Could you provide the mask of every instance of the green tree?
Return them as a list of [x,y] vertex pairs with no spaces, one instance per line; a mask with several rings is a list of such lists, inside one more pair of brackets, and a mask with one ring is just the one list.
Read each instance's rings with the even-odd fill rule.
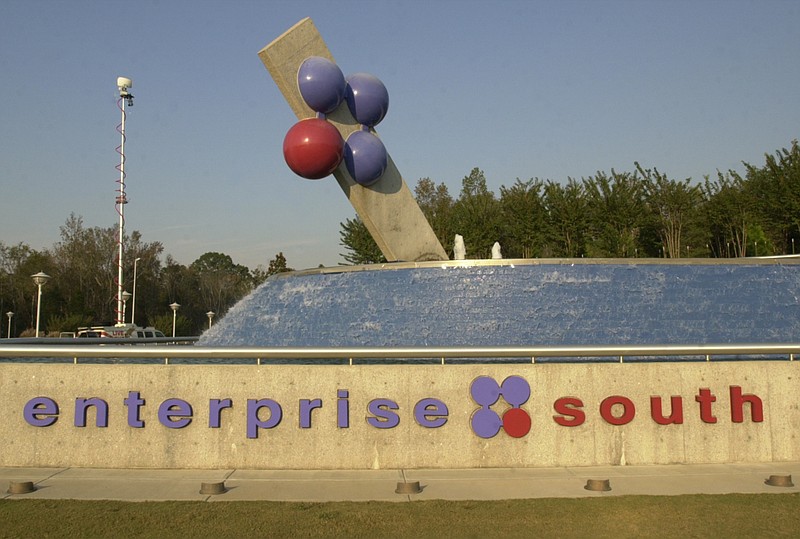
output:
[[698,210],[703,200],[701,189],[698,185],[691,185],[690,177],[680,182],[671,180],[664,174],[655,169],[644,169],[638,162],[634,164],[642,178],[644,190],[644,199],[649,209],[649,213],[653,218],[664,256],[671,258],[678,258],[687,252],[681,248],[687,229],[695,227],[698,217]]
[[542,181],[532,179],[524,182],[518,179],[511,187],[500,186],[500,211],[502,232],[500,240],[504,256],[508,258],[528,258],[541,254],[543,243],[546,237],[546,214],[543,198],[543,189],[544,185]]
[[[71,214],[60,230],[61,240],[53,246],[52,256],[55,267],[53,283],[62,300],[59,311],[61,315],[77,315],[90,319],[93,324],[110,324],[116,320],[116,305],[118,270],[118,229],[114,227],[105,228],[84,226],[82,217]],[[152,302],[154,289],[160,265],[159,257],[164,249],[160,242],[144,243],[138,231],[133,231],[131,235],[123,237],[125,249],[123,263],[124,287],[127,291],[132,292],[134,260],[140,258],[136,265],[137,273],[137,307],[143,307]],[[128,321],[132,305],[128,305]]]
[[490,258],[492,247],[496,241],[501,240],[501,219],[500,206],[493,192],[488,189],[486,179],[483,171],[476,167],[466,176],[462,180],[462,188],[459,197],[454,206],[454,233],[464,237],[468,258]]
[[267,276],[273,275],[279,273],[290,272],[295,270],[287,266],[287,261],[283,253],[279,252],[273,260],[269,264],[267,272]]
[[634,256],[638,248],[638,241],[642,226],[645,224],[646,207],[644,203],[643,187],[636,175],[628,173],[617,173],[612,168],[611,177],[602,172],[583,181],[587,196],[591,242],[589,254],[594,257],[623,257]]
[[[210,309],[204,300],[199,297],[200,285],[197,274],[189,268],[175,261],[171,255],[167,255],[165,264],[161,271],[159,293],[159,300],[152,310],[145,313],[148,324],[152,325],[168,334],[171,330],[171,321],[172,313],[169,305],[177,302],[180,306],[179,311],[180,315],[191,321],[190,329],[186,334],[197,334],[203,326],[204,313]],[[169,331],[165,331],[162,327],[156,325],[156,321],[165,315],[169,315]]]
[[358,216],[353,219],[348,219],[343,223],[340,224],[341,228],[340,233],[340,245],[344,246],[347,252],[340,255],[348,264],[354,265],[384,263],[386,260],[373,238]]
[[[3,305],[0,314],[4,316],[7,311],[13,311],[11,336],[20,336],[26,329],[35,328],[36,301],[38,290],[30,276],[41,271],[53,276],[55,272],[55,266],[49,251],[36,251],[23,242],[8,247],[0,243],[0,272],[2,278],[0,291]],[[43,289],[44,298],[42,303],[40,321],[41,330],[47,330],[46,322],[49,317],[58,312],[60,303],[58,289],[54,290],[52,279]],[[5,325],[6,332],[4,336],[8,334],[8,326]]]
[[216,252],[207,252],[202,255],[189,266],[189,270],[193,273],[198,285],[200,305],[203,313],[211,309],[221,317],[234,304],[252,289],[252,283],[249,269],[243,265],[235,264],[229,255]]
[[547,223],[546,231],[548,236],[545,247],[545,256],[560,256],[573,258],[585,255],[586,243],[586,235],[588,228],[588,218],[587,203],[583,185],[570,177],[565,185],[550,181],[544,186],[544,201]]
[[[139,231],[133,231],[126,240],[125,259],[125,288],[132,292],[134,276],[136,280],[136,299],[135,312],[130,301],[127,307],[127,319],[141,326],[148,314],[160,313],[164,307],[159,303],[160,290],[161,258],[164,249],[162,243],[157,241],[147,243],[142,241]],[[136,320],[131,318],[135,314]]]
[[275,274],[294,271],[293,268],[288,267],[286,259],[283,253],[279,252],[274,259],[270,261],[267,269],[260,265],[250,273],[254,286],[258,286],[271,276]]
[[771,243],[778,246],[778,251],[783,254],[792,253],[792,246],[796,243],[800,246],[800,147],[797,140],[793,140],[790,149],[781,149],[773,155],[766,154],[764,167],[758,167],[745,163],[746,171],[746,186],[755,205],[754,209],[759,221],[763,226],[763,233]]
[[57,267],[54,274],[54,286],[58,287],[64,300],[60,314],[74,313],[91,315],[93,324],[109,324],[115,321],[118,268],[116,260],[117,252],[117,231],[113,228],[85,227],[82,218],[72,213],[60,230],[61,240],[54,245],[53,256]]
[[429,178],[421,178],[415,188],[415,197],[417,202],[439,241],[452,259],[452,244],[455,233],[453,229],[453,207],[454,203],[446,185],[442,183],[438,185]]
[[714,256],[723,257],[734,257],[745,256],[748,239],[748,230],[756,223],[755,214],[755,206],[751,194],[746,188],[746,181],[737,174],[731,173],[724,175],[718,171],[716,181],[712,181],[706,176],[703,190],[706,201],[704,208],[705,225],[708,236],[708,242]]

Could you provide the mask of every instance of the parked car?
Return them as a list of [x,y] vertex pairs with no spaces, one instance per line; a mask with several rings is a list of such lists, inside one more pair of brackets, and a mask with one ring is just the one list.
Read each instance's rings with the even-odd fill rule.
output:
[[165,336],[162,332],[152,327],[140,327],[133,324],[124,324],[126,325],[79,327],[76,338],[120,338],[141,339],[164,338]]

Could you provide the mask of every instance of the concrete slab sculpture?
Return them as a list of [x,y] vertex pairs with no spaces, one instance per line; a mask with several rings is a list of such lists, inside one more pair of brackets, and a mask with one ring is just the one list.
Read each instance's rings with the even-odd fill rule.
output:
[[447,255],[383,144],[375,133],[374,126],[382,120],[388,107],[388,93],[378,78],[365,73],[357,73],[345,79],[311,19],[305,18],[259,52],[259,56],[300,121],[290,129],[284,142],[284,155],[290,168],[298,174],[309,179],[319,179],[332,173],[388,262],[448,260]]

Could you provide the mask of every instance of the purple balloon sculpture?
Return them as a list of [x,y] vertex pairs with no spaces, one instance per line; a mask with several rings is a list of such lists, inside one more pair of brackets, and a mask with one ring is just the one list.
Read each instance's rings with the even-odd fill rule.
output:
[[301,95],[308,106],[316,112],[327,114],[336,109],[344,98],[346,87],[345,79],[339,67],[334,63],[324,58],[316,56],[312,56],[305,59],[298,70],[298,85]]
[[344,159],[346,167],[351,177],[359,184],[365,186],[371,185],[380,179],[388,165],[388,154],[383,144],[378,137],[368,131],[360,130],[350,134],[345,142]]
[[386,115],[389,103],[388,91],[382,82],[375,76],[365,73],[357,73],[347,77],[345,98],[352,115],[359,123],[371,127],[377,125]]

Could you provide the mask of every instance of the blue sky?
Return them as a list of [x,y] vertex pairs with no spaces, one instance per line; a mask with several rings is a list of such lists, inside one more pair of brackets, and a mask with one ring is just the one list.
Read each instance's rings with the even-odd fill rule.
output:
[[282,158],[282,138],[296,120],[256,53],[303,17],[311,16],[345,75],[360,71],[378,75],[389,91],[391,106],[377,131],[411,189],[422,176],[446,184],[454,197],[473,166],[483,169],[491,189],[534,177],[559,181],[590,176],[599,170],[632,171],[634,160],[681,180],[743,167],[741,161],[762,165],[764,155],[788,146],[800,134],[800,2],[792,1],[402,1],[83,1],[3,0],[0,4],[0,240],[8,245],[24,241],[36,249],[51,248],[70,212],[83,216],[86,226],[116,226],[114,206],[118,140],[117,76],[132,78],[135,103],[127,119],[127,230],[140,230],[145,241],[160,241],[180,263],[189,264],[206,251],[221,251],[253,269],[283,251],[291,267],[301,268],[340,263],[339,223],[355,214],[333,178],[310,182],[294,176]]

